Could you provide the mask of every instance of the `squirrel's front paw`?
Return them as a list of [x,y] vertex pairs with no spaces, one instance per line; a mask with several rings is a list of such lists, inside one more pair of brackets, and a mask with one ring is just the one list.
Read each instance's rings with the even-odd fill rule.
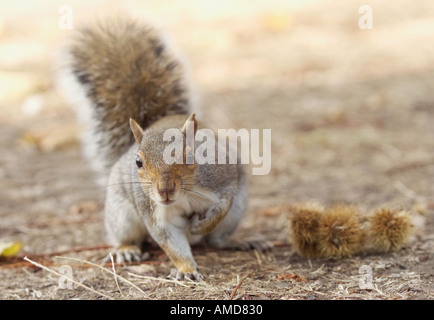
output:
[[[115,251],[113,255],[114,261],[119,264],[125,263],[138,262],[145,260],[149,257],[149,253],[142,253],[140,248],[134,245],[123,245],[118,248]],[[103,261],[103,263],[110,261],[110,255],[108,255]]]
[[180,281],[182,281],[186,278],[190,279],[191,280],[199,282],[202,280],[203,280],[203,277],[199,272],[195,271],[191,272],[193,273],[185,273],[173,268],[172,270],[171,268],[171,273],[166,277],[169,279]]
[[192,235],[203,235],[208,233],[212,231],[216,224],[215,223],[215,218],[211,215],[206,212],[201,212],[203,213],[196,213],[191,216],[190,221],[190,225],[189,229]]
[[189,227],[191,234],[196,235],[201,234],[202,226],[203,226],[205,221],[205,216],[204,214],[200,214],[196,213],[192,215],[190,219],[190,227]]

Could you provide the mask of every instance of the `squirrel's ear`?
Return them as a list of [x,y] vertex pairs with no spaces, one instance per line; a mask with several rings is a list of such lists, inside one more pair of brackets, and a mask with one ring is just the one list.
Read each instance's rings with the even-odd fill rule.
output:
[[142,140],[143,135],[143,131],[139,124],[133,119],[131,117],[129,122],[131,130],[134,136],[135,140],[138,145],[140,145]]
[[197,126],[197,122],[195,118],[195,113],[192,113],[185,123],[182,129],[182,131],[186,136],[187,132],[192,132],[189,130],[193,130],[194,137],[196,135],[198,124]]

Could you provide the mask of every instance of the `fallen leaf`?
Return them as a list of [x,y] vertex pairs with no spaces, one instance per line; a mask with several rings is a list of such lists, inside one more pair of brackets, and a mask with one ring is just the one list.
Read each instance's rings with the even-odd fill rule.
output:
[[0,243],[0,257],[10,257],[14,256],[20,251],[21,247],[21,243],[17,242],[10,242],[8,243]]

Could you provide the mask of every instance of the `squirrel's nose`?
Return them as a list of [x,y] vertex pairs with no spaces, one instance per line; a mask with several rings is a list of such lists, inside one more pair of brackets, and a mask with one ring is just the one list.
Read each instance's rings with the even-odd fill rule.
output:
[[174,183],[170,185],[162,185],[164,186],[158,185],[157,191],[158,189],[158,192],[162,197],[167,198],[171,195],[175,193],[175,183]]

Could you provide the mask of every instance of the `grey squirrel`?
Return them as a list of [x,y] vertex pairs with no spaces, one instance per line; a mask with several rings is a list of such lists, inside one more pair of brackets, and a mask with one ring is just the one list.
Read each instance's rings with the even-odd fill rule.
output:
[[117,262],[140,260],[142,253],[142,244],[148,235],[164,250],[176,268],[171,270],[170,278],[199,280],[203,278],[193,257],[190,245],[203,240],[211,247],[245,249],[252,248],[263,250],[270,249],[270,243],[263,240],[237,241],[229,240],[245,213],[247,202],[247,177],[242,164],[186,164],[167,164],[163,159],[163,151],[169,142],[163,140],[164,131],[171,128],[180,128],[184,134],[183,149],[186,158],[185,133],[191,129],[195,134],[201,127],[193,112],[194,97],[182,61],[159,31],[151,25],[123,17],[84,27],[76,31],[64,54],[59,74],[59,82],[70,103],[76,106],[78,117],[85,126],[82,142],[85,154],[104,184],[108,185],[105,203],[104,224],[108,240],[116,249],[115,253]]

